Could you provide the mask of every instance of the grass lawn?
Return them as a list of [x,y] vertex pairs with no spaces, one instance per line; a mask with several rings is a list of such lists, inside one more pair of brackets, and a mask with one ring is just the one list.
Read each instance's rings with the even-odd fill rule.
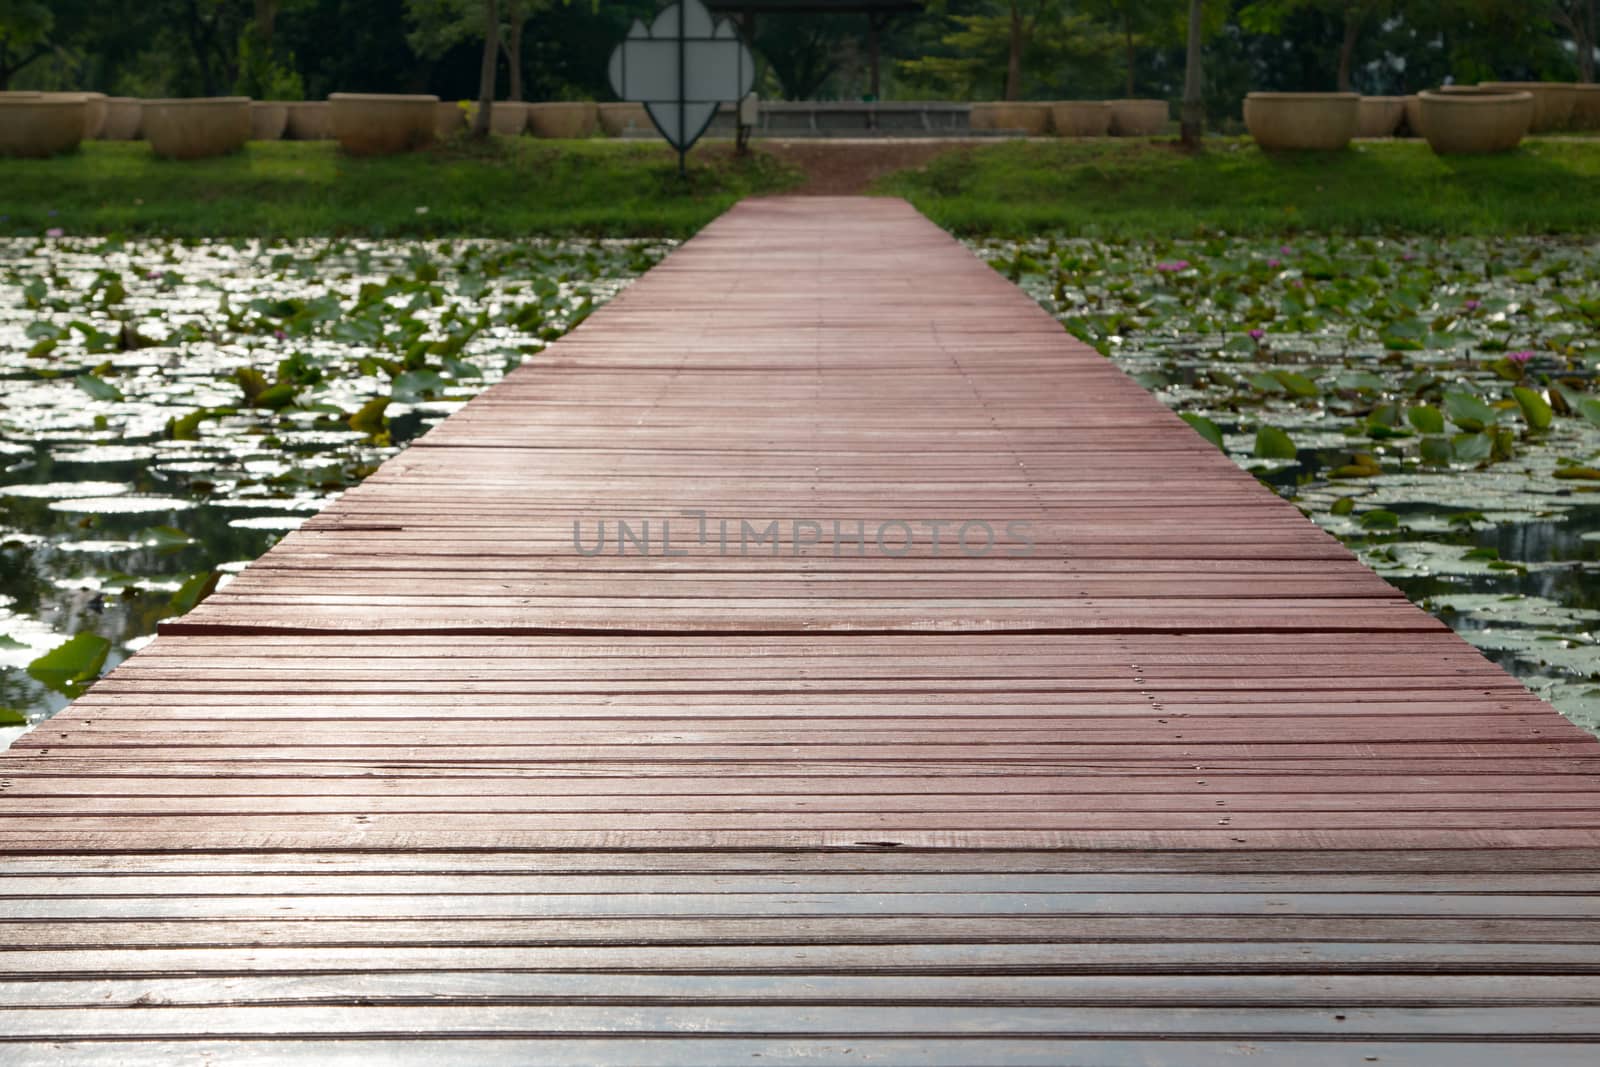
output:
[[[164,235],[186,237],[354,235],[367,237],[564,234],[628,237],[688,236],[743,196],[795,189],[822,170],[833,178],[859,171],[856,189],[883,171],[883,146],[821,144],[736,158],[726,142],[697,147],[687,183],[677,177],[674,155],[657,142],[553,141],[496,138],[486,146],[459,141],[412,155],[356,160],[328,142],[263,142],[221,159],[187,162],[158,161],[144,143],[91,142],[74,154],[46,161],[0,159],[0,236],[38,234],[58,226],[69,234]],[[1419,142],[1372,142],[1335,154],[1264,155],[1246,139],[1213,138],[1200,156],[1185,156],[1170,142],[1103,140],[962,145],[876,181],[874,192],[905,196],[937,223],[960,234],[1009,237],[1051,232],[1143,237],[1184,237],[1218,230],[1246,236],[1320,232],[1484,235],[1600,232],[1600,139],[1534,139],[1517,152],[1500,156],[1440,158]]]
[[566,142],[495,138],[487,147],[458,141],[418,154],[366,159],[347,157],[332,142],[258,142],[231,156],[185,163],[156,159],[146,143],[90,142],[73,154],[48,160],[0,159],[0,236],[37,234],[58,226],[70,234],[153,234],[197,237],[350,235],[376,237],[456,235],[515,237],[531,234],[576,234],[623,237],[688,236],[745,195],[784,190],[799,180],[798,173],[761,154],[738,160],[725,145],[693,152],[687,183],[676,175],[676,156],[657,142]]
[[1265,154],[1246,139],[1215,138],[1197,158],[1180,153],[1172,144],[1120,141],[1010,142],[942,155],[921,169],[898,173],[876,183],[877,191],[905,196],[939,225],[966,235],[1023,236],[1044,231],[1115,236],[1191,236],[1208,230],[1244,235],[1334,231],[1477,235],[1593,232],[1600,229],[1600,140],[1532,140],[1517,152],[1495,156],[1441,158],[1419,141],[1360,143],[1341,153]]

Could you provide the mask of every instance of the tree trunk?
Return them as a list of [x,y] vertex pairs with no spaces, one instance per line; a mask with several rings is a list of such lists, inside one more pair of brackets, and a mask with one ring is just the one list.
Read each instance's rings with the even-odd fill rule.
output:
[[261,41],[266,43],[271,41],[275,26],[275,20],[281,0],[255,0],[255,22],[257,31]]
[[1025,39],[1024,24],[1020,7],[1020,0],[1013,0],[1010,4],[1010,22],[1008,63],[1004,99],[1010,101],[1020,99],[1022,72],[1022,53]]
[[486,139],[490,131],[491,110],[495,93],[499,40],[498,0],[485,0],[485,38],[480,71],[480,81],[478,105],[471,134],[477,139]]
[[1600,7],[1595,0],[1589,0],[1580,16],[1587,15],[1586,24],[1582,33],[1578,35],[1579,72],[1580,80],[1586,84],[1593,84],[1596,80],[1595,50],[1600,31]]
[[1183,146],[1194,151],[1200,148],[1204,130],[1203,78],[1201,42],[1203,27],[1203,0],[1190,0],[1185,83],[1181,114],[1181,138]]
[[211,67],[208,27],[201,15],[195,0],[190,0],[187,5],[188,19],[188,35],[193,53],[200,73],[203,93],[210,98],[218,95],[215,76]]
[[1365,13],[1354,3],[1345,8],[1344,32],[1339,54],[1337,78],[1337,91],[1345,93],[1353,91],[1353,82],[1352,77],[1354,54],[1359,38],[1360,29]]
[[23,69],[35,61],[49,54],[50,50],[48,45],[38,47],[35,51],[19,60],[14,64],[6,62],[2,53],[0,53],[0,91],[8,89],[10,80]]
[[507,0],[507,22],[508,38],[504,45],[509,72],[509,87],[508,98],[513,101],[521,101],[524,96],[521,51],[524,23],[524,17],[522,13],[522,0]]

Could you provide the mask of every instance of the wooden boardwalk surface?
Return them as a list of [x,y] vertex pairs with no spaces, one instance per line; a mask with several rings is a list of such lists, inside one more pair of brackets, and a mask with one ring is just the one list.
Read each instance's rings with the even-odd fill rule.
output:
[[[0,1063],[1078,1064],[1091,1065],[1579,1064],[1600,1061],[1600,746],[1403,598],[957,244],[897,200],[777,200],[742,203],[544,354],[428,434],[0,759]],[[621,519],[636,539],[585,555]]]

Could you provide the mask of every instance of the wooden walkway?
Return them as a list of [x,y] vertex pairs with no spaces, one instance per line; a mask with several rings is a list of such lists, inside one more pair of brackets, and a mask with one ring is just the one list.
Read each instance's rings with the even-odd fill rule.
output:
[[[0,1063],[1024,1064],[1565,1065],[1600,1061],[1600,746],[1399,595],[957,244],[896,200],[773,200],[742,203],[550,350],[423,438],[0,759]],[[600,524],[649,519],[651,547],[589,556]]]

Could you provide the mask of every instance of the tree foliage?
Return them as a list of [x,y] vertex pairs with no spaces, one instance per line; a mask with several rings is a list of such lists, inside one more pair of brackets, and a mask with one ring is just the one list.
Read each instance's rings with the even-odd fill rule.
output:
[[[239,92],[254,96],[323,96],[330,91],[431,92],[449,100],[480,97],[487,0],[0,0],[0,88],[91,88],[117,95],[174,96]],[[1237,118],[1240,100],[1250,89],[1324,90],[1343,85],[1365,93],[1398,93],[1454,81],[1594,78],[1600,0],[1203,0],[1204,101],[1210,122]],[[896,17],[880,33],[884,98],[1057,99],[1139,96],[1178,100],[1184,91],[1189,0],[932,0],[922,14]],[[497,0],[496,98],[609,99],[606,60],[634,18],[648,19],[668,0]],[[868,91],[866,16],[760,14],[754,40],[762,96],[855,99]]]

